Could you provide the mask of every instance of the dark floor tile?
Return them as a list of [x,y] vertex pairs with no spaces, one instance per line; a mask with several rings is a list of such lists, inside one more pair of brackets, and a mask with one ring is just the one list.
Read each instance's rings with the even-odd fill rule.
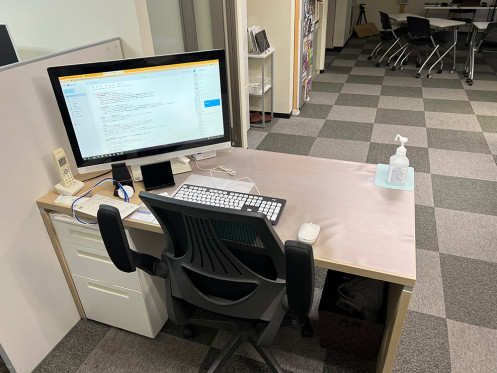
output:
[[[395,154],[398,147],[398,145],[377,143],[372,142],[370,145],[366,163],[377,164],[388,164],[391,156]],[[416,172],[430,173],[429,154],[427,148],[408,146],[407,149],[407,156],[410,161],[410,167],[413,167]]]
[[497,182],[482,180],[470,179],[431,174],[433,192],[434,206],[449,209],[497,216]]
[[475,70],[473,79],[475,80],[479,80],[496,81],[497,79],[497,75],[496,73],[488,72],[479,72]]
[[379,96],[368,95],[354,94],[341,93],[335,102],[335,105],[363,107],[367,107],[378,108]]
[[452,100],[440,99],[432,99],[424,98],[424,111],[435,112],[451,113],[466,114],[474,114],[473,109],[469,101]]
[[313,80],[312,85],[312,91],[315,92],[339,93],[340,93],[341,90],[343,86],[343,83],[338,83],[318,82],[314,82]]
[[350,54],[340,53],[337,57],[337,59],[351,60],[355,60],[357,59],[357,55],[355,54]]
[[36,373],[75,372],[81,365],[105,335],[111,328],[110,326],[89,320],[80,320],[59,343],[50,353],[37,367],[33,372]]
[[313,137],[301,136],[284,134],[276,133],[268,133],[256,149],[283,153],[303,155],[308,155],[316,138]]
[[[410,65],[407,65],[405,69],[399,71],[397,67],[395,71],[392,71],[390,67],[386,68],[385,72],[385,76],[402,77],[407,77],[412,79],[416,79],[415,76],[417,72],[417,68],[416,70],[408,67],[410,66],[414,66],[414,63],[410,63]],[[395,62],[396,61],[391,61],[391,67]],[[383,66],[383,61],[382,64]]]
[[352,67],[346,66],[337,66],[331,65],[330,68],[325,71],[325,75],[326,73],[339,74],[350,74]]
[[374,125],[371,123],[363,123],[357,122],[339,121],[327,120],[323,125],[319,134],[318,137],[341,139],[345,140],[370,141]]
[[378,108],[376,114],[375,123],[388,124],[421,127],[425,127],[426,125],[425,116],[424,112],[420,111],[401,110],[395,109],[388,109]]
[[497,284],[497,263],[483,261],[445,254],[440,254],[441,271],[444,293],[445,306],[447,318],[453,320],[493,329],[497,329],[497,317],[495,317],[497,308],[497,294],[495,291],[495,284]]
[[[265,373],[269,373],[273,371],[264,363],[259,361],[235,354],[228,359],[220,373],[231,373],[236,372],[240,373],[244,372]],[[198,372],[201,373],[206,373],[214,362],[221,350],[211,347],[204,360],[201,367]],[[291,373],[285,370],[283,371],[285,372]]]
[[381,94],[383,96],[406,97],[423,98],[422,87],[410,87],[386,85],[382,87]]
[[326,119],[330,111],[331,111],[332,105],[315,104],[305,103],[301,109],[300,108],[300,112],[299,116],[301,117],[321,119]]
[[376,362],[371,361],[354,356],[331,350],[328,350],[325,360],[324,366],[323,373],[374,373],[376,370]]
[[[484,132],[493,133],[497,133],[497,117],[495,116],[491,116],[477,115],[477,118],[481,127],[483,131]],[[497,91],[493,93],[497,95]],[[466,92],[470,92],[469,90]]]
[[438,242],[437,230],[436,226],[435,211],[434,207],[417,205],[415,207],[415,222],[416,244],[416,248],[421,249],[433,251],[439,251]]
[[427,128],[427,135],[428,147],[431,148],[468,152],[485,153],[489,154],[491,153],[483,133],[477,132],[453,130],[431,128]]
[[422,81],[422,86],[424,87],[437,88],[458,89],[462,89],[463,87],[461,80],[457,79],[427,79],[423,78]]
[[367,61],[361,60],[357,60],[354,65],[354,67],[374,67],[376,62],[375,60],[365,60]]
[[469,100],[474,101],[495,102],[497,102],[497,92],[493,91],[468,90],[466,90],[466,93],[469,99]]
[[346,83],[367,84],[381,85],[383,82],[383,77],[381,76],[358,75],[357,75],[350,75],[347,79]]
[[412,311],[408,311],[395,360],[392,372],[397,373],[426,373],[430,372],[437,373],[451,372],[450,350],[449,345],[447,324],[444,318],[434,316]]

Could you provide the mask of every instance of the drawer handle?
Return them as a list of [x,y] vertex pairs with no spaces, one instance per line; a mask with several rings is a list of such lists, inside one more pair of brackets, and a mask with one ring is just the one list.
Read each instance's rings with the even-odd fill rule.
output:
[[112,264],[112,261],[108,258],[104,256],[99,255],[87,252],[83,252],[79,250],[77,250],[77,255],[80,257],[92,260],[95,260],[103,262],[108,264]]
[[83,239],[92,240],[101,243],[103,242],[101,238],[101,236],[84,232],[77,231],[73,230],[69,230],[69,232],[71,236]]
[[87,284],[88,288],[92,289],[106,293],[118,296],[125,298],[129,298],[129,295],[128,297],[127,293],[119,291],[96,284],[91,284],[89,283]]

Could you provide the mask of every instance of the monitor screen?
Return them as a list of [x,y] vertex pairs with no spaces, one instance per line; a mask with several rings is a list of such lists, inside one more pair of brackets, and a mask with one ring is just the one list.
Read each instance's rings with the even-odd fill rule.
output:
[[143,58],[54,67],[47,68],[75,159],[80,172],[109,169],[112,163],[124,161],[128,164],[143,164],[161,161],[175,157],[210,150],[230,147],[230,134],[225,54],[223,50],[214,50]]
[[11,38],[6,24],[0,24],[0,66],[3,66],[18,62],[19,60],[17,53]]

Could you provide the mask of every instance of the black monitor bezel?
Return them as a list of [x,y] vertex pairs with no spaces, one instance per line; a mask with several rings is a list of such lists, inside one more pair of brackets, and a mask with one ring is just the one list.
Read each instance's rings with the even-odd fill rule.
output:
[[[183,151],[216,144],[230,142],[230,118],[226,59],[224,50],[211,50],[138,58],[107,61],[70,65],[49,67],[47,70],[63,122],[78,169],[79,168],[109,164],[110,169],[111,163],[137,159],[144,157],[154,156]],[[218,60],[219,64],[223,118],[223,137],[188,141],[183,143],[166,145],[149,149],[140,149],[120,155],[110,155],[106,157],[84,160],[82,155],[64,97],[59,79],[61,77],[134,69],[205,61]]]

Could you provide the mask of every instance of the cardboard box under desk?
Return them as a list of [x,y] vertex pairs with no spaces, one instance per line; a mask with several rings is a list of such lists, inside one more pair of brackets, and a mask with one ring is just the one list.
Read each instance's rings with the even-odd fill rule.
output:
[[378,323],[361,319],[360,316],[349,315],[347,312],[336,306],[336,302],[339,296],[338,291],[338,286],[344,282],[342,278],[353,278],[358,276],[346,274],[340,272],[328,270],[318,310],[319,314],[319,333],[320,345],[330,350],[338,351],[371,360],[376,360],[385,327],[387,296],[386,285],[384,289],[383,305],[380,311],[381,317],[381,321]]

